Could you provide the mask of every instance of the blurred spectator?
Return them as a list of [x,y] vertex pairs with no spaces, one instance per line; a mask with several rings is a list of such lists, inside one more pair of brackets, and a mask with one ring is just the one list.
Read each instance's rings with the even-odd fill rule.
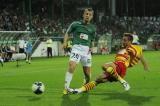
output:
[[46,40],[47,46],[47,55],[48,59],[50,56],[52,59],[52,47],[53,43],[52,39],[48,37],[47,42]]
[[[32,12],[32,29],[30,29],[29,23],[28,18],[29,20],[29,17],[23,14],[22,15],[21,3],[11,2],[10,3],[4,0],[1,4],[0,11],[0,31],[19,31],[32,30],[37,33],[35,34],[38,36],[62,36],[63,34],[63,30],[74,20],[78,20],[79,14],[77,14],[78,12],[68,8],[67,9],[71,11],[68,13],[63,13],[65,14],[64,21],[64,26],[62,30],[61,21],[61,14],[59,14],[59,10],[55,9],[56,14],[55,15],[53,19],[49,18],[46,13],[47,13],[47,8],[48,7],[44,6],[44,1],[40,1],[37,5],[37,3],[32,4],[36,7]],[[111,16],[113,17],[106,16],[102,16],[101,20],[100,21],[96,20],[97,28],[97,32],[99,36],[105,34],[111,30],[112,32],[112,36],[115,37],[120,36],[125,32],[133,32],[133,30],[137,32],[137,35],[142,35],[138,38],[143,41],[145,41],[148,38],[150,34],[155,33],[160,33],[160,16],[142,17],[134,17],[120,16],[122,17],[116,16]],[[69,2],[74,5],[73,9],[74,7],[75,9],[75,5],[80,6],[84,5],[83,2],[79,4],[71,1]],[[57,7],[56,3],[54,6]],[[19,2],[21,1],[16,1]]]
[[19,53],[24,53],[25,51],[25,42],[23,38],[24,37],[19,37],[21,38],[17,41],[19,48]]
[[134,31],[132,35],[133,36],[133,40],[132,43],[135,44],[139,44],[139,38],[135,31]]
[[27,63],[31,64],[31,60],[32,50],[32,45],[31,38],[29,36],[26,46],[26,52],[27,56],[26,57],[26,61]]

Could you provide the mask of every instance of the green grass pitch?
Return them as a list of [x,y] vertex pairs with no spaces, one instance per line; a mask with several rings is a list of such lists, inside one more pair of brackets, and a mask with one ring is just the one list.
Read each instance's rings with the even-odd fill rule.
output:
[[[125,78],[130,84],[131,88],[129,92],[125,92],[122,86],[118,83],[105,83],[98,86],[88,93],[85,93],[73,95],[68,95],[64,96],[62,93],[64,85],[64,76],[67,69],[68,61],[68,57],[55,57],[51,59],[43,58],[33,58],[32,64],[27,64],[23,61],[19,62],[20,65],[17,69],[16,62],[9,62],[4,64],[4,68],[0,66],[0,106],[159,106],[160,102],[160,51],[148,51],[143,53],[144,57],[147,61],[150,69],[149,72],[145,72],[140,62],[132,68],[128,69],[127,74]],[[102,72],[101,65],[106,62],[112,61],[114,58],[114,53],[109,55],[93,55],[92,79],[93,81],[98,74]],[[75,72],[73,79],[71,83],[71,87],[76,88],[81,86],[83,81],[83,75],[81,65],[79,64]],[[31,87],[35,81],[42,81],[45,85],[45,92],[41,95],[36,95],[32,92]]]

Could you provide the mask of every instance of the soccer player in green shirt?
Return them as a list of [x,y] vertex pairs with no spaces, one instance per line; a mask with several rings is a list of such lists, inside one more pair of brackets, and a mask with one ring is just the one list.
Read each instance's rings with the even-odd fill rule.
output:
[[81,62],[83,66],[83,70],[85,77],[84,82],[85,80],[84,84],[89,82],[90,81],[91,73],[91,46],[93,46],[92,40],[93,42],[95,38],[96,29],[95,25],[91,24],[91,21],[93,17],[94,11],[93,12],[92,8],[85,8],[83,14],[83,20],[81,21],[74,21],[68,28],[64,37],[64,41],[63,46],[65,49],[67,46],[67,42],[69,37],[68,37],[72,32],[73,36],[72,49],[69,60],[69,68],[67,70],[65,77],[65,82],[64,86],[65,88],[63,92],[63,94],[67,94],[73,91],[74,90],[70,88],[70,83],[72,79],[73,74],[78,63],[81,61]]

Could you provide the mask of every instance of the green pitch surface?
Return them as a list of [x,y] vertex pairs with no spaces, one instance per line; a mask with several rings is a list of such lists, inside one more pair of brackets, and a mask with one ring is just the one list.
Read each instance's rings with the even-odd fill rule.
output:
[[[26,64],[24,60],[19,63],[20,65],[17,69],[16,62],[9,62],[4,64],[4,68],[0,66],[0,106],[143,106],[159,106],[160,102],[160,51],[154,52],[147,51],[149,52],[144,52],[144,56],[148,63],[150,67],[149,73],[144,71],[142,66],[139,62],[135,67],[128,69],[127,74],[125,78],[130,84],[131,88],[129,92],[125,92],[122,86],[118,83],[105,83],[98,86],[88,93],[79,94],[73,95],[69,95],[63,96],[62,92],[64,85],[64,78],[65,72],[67,68],[68,57],[56,57],[51,59],[43,58],[35,58],[32,60],[32,64]],[[101,73],[101,65],[106,62],[108,62],[114,59],[114,54],[109,55],[93,55],[92,81],[96,78],[97,74]],[[78,65],[71,84],[71,87],[76,88],[81,86],[83,81],[83,75],[81,65]],[[45,85],[45,92],[41,95],[35,95],[31,90],[32,84],[36,81],[42,81]]]

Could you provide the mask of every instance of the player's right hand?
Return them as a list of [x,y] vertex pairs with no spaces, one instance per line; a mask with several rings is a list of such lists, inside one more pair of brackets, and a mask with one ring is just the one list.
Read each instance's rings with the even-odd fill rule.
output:
[[149,68],[147,64],[144,65],[144,70],[147,71],[149,71]]
[[67,48],[67,43],[64,42],[63,44],[63,48]]

